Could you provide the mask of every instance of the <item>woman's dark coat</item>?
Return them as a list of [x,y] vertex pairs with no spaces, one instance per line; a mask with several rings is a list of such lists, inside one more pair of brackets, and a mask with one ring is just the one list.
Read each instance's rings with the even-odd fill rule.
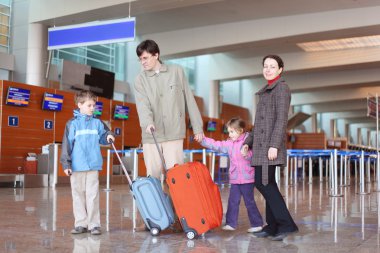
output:
[[[267,85],[255,94],[259,96],[259,101],[257,105],[254,127],[245,142],[253,151],[252,166],[263,166],[263,176],[262,180],[263,184],[267,184],[268,178],[268,165],[284,165],[286,162],[286,134],[288,118],[288,114],[291,98],[290,90],[284,79],[280,78],[279,80],[271,85]],[[278,148],[278,154],[277,159],[270,161],[268,159],[268,151],[270,147]]]

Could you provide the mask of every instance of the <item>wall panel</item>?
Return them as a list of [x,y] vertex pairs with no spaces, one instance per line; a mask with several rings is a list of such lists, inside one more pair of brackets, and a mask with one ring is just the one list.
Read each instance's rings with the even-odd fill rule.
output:
[[326,149],[326,138],[324,133],[298,133],[292,134],[288,133],[287,148],[290,149]]
[[139,122],[136,106],[135,104],[129,103],[124,103],[126,104],[124,105],[129,107],[129,119],[125,120],[124,123],[124,146],[129,147],[138,147],[141,143],[141,128]]
[[[43,145],[54,142],[54,129],[44,129],[44,120],[49,120],[54,122],[54,112],[42,110],[42,102],[44,93],[47,92],[54,93],[54,90],[36,86],[31,86],[23,84],[6,81],[3,81],[2,110],[1,145],[1,161],[0,173],[20,173],[19,167],[23,167],[24,161],[28,152],[37,153],[35,154],[41,153],[41,149]],[[21,88],[30,90],[30,98],[29,105],[25,107],[6,105],[5,104],[7,93],[9,87]],[[8,116],[18,116],[18,126],[8,126]]]
[[[22,173],[27,153],[31,152],[39,154],[43,145],[51,143],[61,143],[67,121],[73,117],[73,111],[76,107],[74,100],[74,93],[70,92],[47,88],[0,80],[0,118],[0,173]],[[115,145],[118,150],[125,148],[133,148],[141,145],[141,129],[139,123],[138,116],[135,104],[115,101],[100,97],[97,99],[103,103],[103,111],[100,119],[110,126],[113,132],[116,128],[120,128],[120,135],[116,137]],[[223,123],[233,115],[239,114],[242,118],[246,117],[246,109],[228,105],[224,107],[226,120],[222,119],[212,119],[203,116],[205,135],[218,140],[228,139],[228,135],[223,134]],[[27,89],[31,91],[30,101],[28,107],[21,107],[5,105],[5,100],[9,86]],[[62,111],[57,112],[42,110],[42,103],[44,92],[59,94],[64,96],[62,108]],[[184,142],[184,149],[199,149],[203,148],[193,140],[194,133],[188,126],[189,121],[187,117],[186,138]],[[115,120],[113,116],[115,105],[124,105],[130,107],[128,120]],[[8,126],[8,116],[19,116],[19,125],[15,127]],[[146,171],[142,153],[139,157],[139,174],[144,175]],[[215,132],[207,132],[206,129],[208,120],[212,120],[217,123]],[[106,154],[107,147],[102,147],[102,154],[104,161],[102,175],[106,174]],[[205,110],[203,99],[199,97],[195,97],[196,101],[203,115]],[[54,122],[54,128],[49,130],[44,128],[44,120],[49,120]],[[115,164],[119,164],[115,154],[112,159]],[[64,176],[60,163],[59,175]]]
[[65,91],[58,90],[54,90],[56,94],[63,95],[63,102],[62,109],[60,112],[56,112],[55,115],[55,137],[54,139],[56,143],[62,143],[64,132],[67,121],[74,117],[73,116],[73,110],[77,108],[77,107],[74,101],[74,93]]
[[250,117],[249,109],[238,106],[226,103],[222,103],[222,108],[220,118],[226,122],[228,122],[231,118],[235,117],[239,117],[243,119],[247,124],[248,125],[250,125],[251,119],[250,121]]

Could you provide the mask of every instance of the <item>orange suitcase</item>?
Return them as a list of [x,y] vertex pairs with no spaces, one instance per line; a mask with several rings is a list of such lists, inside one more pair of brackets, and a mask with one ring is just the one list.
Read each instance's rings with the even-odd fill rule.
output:
[[175,166],[167,172],[167,176],[166,181],[168,186],[175,210],[180,220],[183,229],[186,234],[188,239],[192,239],[212,229],[221,225],[223,213],[221,199],[219,190],[217,186],[212,180],[208,168],[203,164],[199,162],[189,162],[184,164]]

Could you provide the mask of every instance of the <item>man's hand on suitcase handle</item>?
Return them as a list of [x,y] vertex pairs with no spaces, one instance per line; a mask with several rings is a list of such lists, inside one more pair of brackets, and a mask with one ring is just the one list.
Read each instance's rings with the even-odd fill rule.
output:
[[[204,137],[204,133],[199,133],[194,135],[194,140],[198,142],[202,142],[202,141]],[[152,134],[155,132],[155,128],[154,125],[150,124],[152,125],[148,125],[146,129],[146,132]]]
[[155,126],[153,124],[149,124],[151,125],[148,125],[146,129],[146,133],[152,134],[155,130]]

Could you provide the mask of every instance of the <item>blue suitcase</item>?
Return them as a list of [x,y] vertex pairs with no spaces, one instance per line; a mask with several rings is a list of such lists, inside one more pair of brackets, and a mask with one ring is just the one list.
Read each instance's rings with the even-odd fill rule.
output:
[[139,177],[132,182],[125,167],[120,158],[113,143],[112,145],[128,180],[133,196],[136,201],[138,209],[143,219],[145,224],[150,231],[152,235],[157,235],[163,230],[167,228],[173,224],[175,220],[172,205],[170,200],[168,196],[163,191],[161,187],[161,183],[158,179],[151,177]]
[[149,228],[152,235],[158,235],[160,231],[165,229],[174,223],[174,214],[170,199],[163,191],[161,187],[161,182],[157,178],[149,177],[138,177],[132,184],[131,190],[136,201],[138,209],[144,221],[146,226]]

